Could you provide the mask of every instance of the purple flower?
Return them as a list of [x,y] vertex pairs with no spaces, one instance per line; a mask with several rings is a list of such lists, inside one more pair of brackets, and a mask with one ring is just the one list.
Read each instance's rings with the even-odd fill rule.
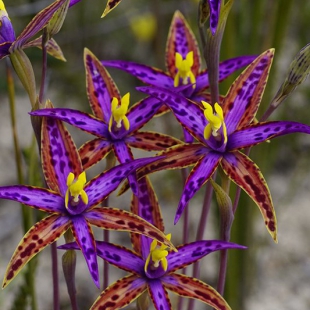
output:
[[270,49],[260,55],[234,82],[223,101],[221,106],[217,104],[213,107],[204,101],[204,110],[194,102],[168,90],[149,87],[142,87],[138,89],[151,96],[161,100],[172,110],[178,121],[200,142],[172,147],[166,151],[159,153],[165,155],[164,159],[144,167],[136,174],[140,177],[158,170],[195,165],[187,179],[176,214],[175,222],[177,222],[189,201],[193,196],[212,175],[219,165],[228,176],[232,180],[250,196],[260,209],[266,226],[273,239],[277,242],[277,232],[276,217],[268,186],[258,166],[240,150],[263,142],[279,136],[298,132],[310,134],[310,127],[301,123],[286,121],[278,121],[258,123],[253,122],[261,100],[268,76],[273,57],[274,51]]
[[[48,109],[43,109],[32,112],[31,115],[43,116],[47,116],[59,119],[96,136],[97,138],[87,142],[81,147],[79,151],[84,169],[88,168],[102,159],[112,150],[120,163],[125,163],[132,160],[133,156],[131,152],[131,147],[139,148],[147,151],[154,150],[162,150],[182,142],[167,135],[151,132],[146,132],[138,131],[142,126],[150,120],[162,105],[162,102],[154,98],[148,98],[139,102],[127,111],[129,102],[129,94],[124,95],[121,99],[120,94],[114,82],[109,74],[97,58],[89,51],[85,49],[85,62],[88,98],[95,117],[91,115],[75,110],[62,108]],[[130,175],[129,179],[133,192],[137,194],[137,185],[135,175]]]
[[47,118],[43,118],[41,152],[42,163],[45,179],[49,189],[21,185],[0,187],[0,198],[13,200],[50,214],[47,217],[35,224],[24,236],[14,253],[8,266],[3,283],[4,288],[30,259],[48,245],[54,242],[70,228],[79,247],[82,251],[95,284],[99,287],[98,268],[96,250],[96,246],[91,226],[92,225],[106,229],[129,231],[144,234],[170,245],[169,241],[166,240],[164,234],[153,226],[137,216],[126,211],[98,206],[126,177],[136,169],[155,160],[145,158],[123,164],[102,173],[87,183],[86,176],[82,166],[78,152],[69,134],[60,121]]

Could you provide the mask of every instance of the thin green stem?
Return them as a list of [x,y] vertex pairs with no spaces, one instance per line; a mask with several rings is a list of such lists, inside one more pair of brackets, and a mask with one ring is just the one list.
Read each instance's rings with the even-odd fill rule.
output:
[[58,268],[57,249],[57,243],[56,241],[51,244],[51,252],[52,264],[52,268],[53,288],[53,310],[60,310],[59,295],[59,287]]
[[45,90],[46,86],[46,82],[47,64],[47,53],[46,44],[48,40],[48,35],[46,29],[43,30],[42,39],[42,63],[41,80],[39,96],[39,104],[42,104],[44,97]]

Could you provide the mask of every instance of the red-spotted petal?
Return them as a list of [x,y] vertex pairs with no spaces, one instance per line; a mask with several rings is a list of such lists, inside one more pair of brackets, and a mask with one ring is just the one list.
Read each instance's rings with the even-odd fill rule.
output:
[[192,31],[184,17],[180,12],[181,11],[176,11],[173,17],[169,31],[167,40],[166,49],[166,67],[172,77],[174,77],[177,71],[175,64],[175,56],[176,52],[182,55],[183,59],[185,59],[187,54],[192,51],[194,61],[191,70],[196,77],[200,70],[201,62],[200,54],[197,42],[195,37]]
[[100,138],[98,138],[87,142],[80,147],[79,152],[83,167],[84,170],[89,168],[98,162],[103,159],[109,154],[112,149],[112,145],[110,141],[107,141]]
[[142,234],[153,239],[155,239],[173,249],[174,247],[171,242],[167,240],[165,234],[149,223],[136,215],[126,211],[117,209],[109,208],[103,208],[95,208],[83,214],[88,221],[88,222],[95,226],[110,230],[127,231],[135,233]]
[[185,297],[194,298],[199,300],[205,303],[218,310],[231,310],[230,306],[227,303],[224,299],[215,289],[201,281],[184,275],[178,274],[170,274],[160,278],[165,287],[170,290],[177,294]]
[[245,155],[238,151],[225,154],[221,162],[221,165],[225,173],[252,198],[259,208],[264,219],[267,230],[268,230],[275,242],[277,242],[277,225],[276,216],[271,197],[267,184],[258,166]]
[[227,130],[227,134],[229,135],[236,130],[251,123],[258,109],[267,81],[274,54],[274,49],[270,49],[263,53],[252,62],[237,78],[230,88],[223,102],[223,108]]
[[111,116],[111,102],[114,96],[120,101],[121,98],[118,89],[113,80],[107,71],[94,54],[87,49],[85,49],[84,54],[84,61],[86,73],[86,79],[87,93],[91,108],[95,116],[100,119],[104,120],[106,124],[108,124]]
[[8,285],[19,272],[26,263],[33,257],[47,246],[57,240],[61,235],[65,233],[71,224],[70,219],[64,216],[54,215],[50,215],[34,225],[24,236],[20,242],[11,259],[8,266],[3,282],[3,288]]
[[[164,226],[160,207],[155,193],[151,183],[148,177],[142,177],[138,182],[138,190],[139,194],[138,196],[134,195],[132,196],[131,207],[131,212],[139,216],[147,221],[151,224],[158,228],[160,231],[164,232]],[[133,249],[138,253],[146,260],[149,253],[150,245],[153,239],[151,239],[139,234],[131,234],[131,240],[133,245]]]
[[126,138],[126,143],[130,145],[131,147],[138,148],[148,151],[157,151],[166,150],[166,149],[175,145],[182,144],[182,141],[168,135],[161,134],[156,132],[136,132],[135,134]]
[[106,16],[109,12],[113,10],[121,1],[122,0],[108,0],[107,4],[106,5],[105,9],[102,15],[102,17]]
[[149,294],[154,304],[156,310],[162,310],[160,309],[171,310],[172,308],[171,303],[167,291],[159,279],[155,279],[151,281],[150,280],[148,287]]
[[130,275],[119,280],[110,286],[100,294],[100,295],[90,309],[91,310],[109,310],[120,309],[127,305],[133,301],[143,293],[147,288],[147,284],[145,280],[141,278],[139,278],[135,275]]
[[42,122],[41,143],[41,151],[42,165],[45,178],[48,187],[64,196],[67,189],[67,177],[71,171],[76,176],[80,175],[83,170],[79,155],[75,145],[69,133],[65,128],[62,122],[56,119],[48,118],[44,117]]

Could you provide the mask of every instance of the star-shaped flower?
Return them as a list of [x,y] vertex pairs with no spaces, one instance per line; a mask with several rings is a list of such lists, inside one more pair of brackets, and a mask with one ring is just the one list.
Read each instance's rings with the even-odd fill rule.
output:
[[[188,98],[198,102],[202,100],[209,101],[210,95],[205,91],[209,87],[208,70],[201,70],[201,58],[197,41],[188,23],[180,12],[176,11],[172,20],[168,36],[166,47],[166,72],[156,68],[132,62],[115,60],[107,61],[101,61],[105,66],[117,68],[127,72],[133,75],[146,84],[171,90],[174,89]],[[220,63],[219,72],[219,81],[221,81],[237,70],[251,63],[257,56],[243,56],[224,61]],[[183,87],[188,84],[193,84],[192,87]]]
[[[29,113],[32,115],[53,117],[66,122],[85,131],[97,136],[97,138],[86,143],[81,147],[79,151],[84,169],[86,169],[102,159],[112,150],[121,164],[134,159],[130,148],[133,147],[149,151],[162,150],[171,146],[182,142],[167,135],[151,132],[147,132],[137,131],[150,120],[162,105],[162,102],[154,98],[148,98],[141,101],[134,105],[128,110],[129,98],[129,94],[124,95],[121,99],[120,94],[114,82],[109,74],[97,58],[90,51],[86,50],[84,56],[86,72],[87,92],[91,108],[95,116],[90,115],[76,110],[60,108],[50,109],[42,109]],[[133,192],[138,195],[135,175],[130,175],[129,179]]]
[[172,147],[168,150],[159,154],[167,156],[162,160],[142,168],[137,174],[140,177],[158,170],[195,165],[187,179],[176,214],[175,222],[177,222],[189,201],[198,190],[212,175],[219,165],[228,176],[232,180],[248,194],[258,206],[262,214],[267,228],[274,240],[277,241],[277,234],[276,217],[268,186],[258,166],[240,150],[263,142],[279,136],[298,132],[310,134],[310,127],[301,123],[286,121],[278,121],[257,123],[253,122],[261,100],[268,76],[273,57],[274,51],[270,49],[260,55],[235,81],[228,92],[221,105],[216,104],[213,108],[206,102],[203,110],[200,105],[168,90],[149,87],[140,87],[139,90],[163,101],[173,112],[177,120],[200,142]]
[[91,226],[92,225],[106,229],[129,231],[144,234],[159,240],[170,246],[170,242],[165,238],[164,234],[146,221],[131,213],[117,209],[105,208],[98,206],[126,177],[136,169],[155,160],[145,158],[123,164],[102,173],[86,184],[86,177],[76,148],[69,134],[60,121],[49,118],[43,118],[41,152],[43,171],[48,189],[21,185],[0,187],[0,198],[13,200],[51,214],[34,225],[24,236],[14,253],[8,266],[3,283],[4,288],[30,259],[48,245],[54,242],[70,228],[79,247],[82,251],[95,284],[99,287],[98,268],[96,253],[96,246]]
[[[39,12],[30,22],[24,29],[20,35],[16,38],[14,29],[6,10],[4,4],[2,0],[0,0],[0,59],[10,55],[16,50],[34,46],[41,47],[42,42],[40,37],[32,41],[30,41],[37,33],[45,27],[52,18],[54,14],[67,0],[59,0],[54,2],[50,5],[44,9]],[[47,44],[47,51],[53,56],[60,59],[64,60],[63,55],[59,47],[54,39],[50,39]]]

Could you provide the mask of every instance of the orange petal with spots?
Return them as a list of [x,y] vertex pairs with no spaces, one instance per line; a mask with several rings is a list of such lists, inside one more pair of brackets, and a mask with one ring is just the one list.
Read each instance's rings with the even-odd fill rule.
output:
[[7,268],[5,276],[3,282],[3,288],[7,286],[19,272],[25,264],[48,245],[52,243],[58,239],[61,235],[65,233],[71,224],[68,218],[57,215],[52,215],[45,218],[36,224],[25,234],[23,238],[19,244],[12,257]]
[[90,309],[91,310],[111,310],[120,309],[127,305],[133,301],[141,295],[147,288],[147,283],[143,278],[139,278],[135,275],[130,275],[119,280],[110,286],[100,294],[100,295]]
[[201,281],[197,279],[189,277],[179,274],[169,274],[161,279],[161,280],[166,288],[181,296],[197,299],[209,305],[217,310],[231,310],[230,306],[227,303],[224,299],[215,289]]
[[262,214],[267,229],[271,235],[275,242],[277,242],[277,225],[276,216],[268,186],[258,166],[247,156],[240,152],[232,152],[234,153],[229,153],[223,157],[221,164],[224,171],[228,176],[232,180],[248,194],[258,206]]

